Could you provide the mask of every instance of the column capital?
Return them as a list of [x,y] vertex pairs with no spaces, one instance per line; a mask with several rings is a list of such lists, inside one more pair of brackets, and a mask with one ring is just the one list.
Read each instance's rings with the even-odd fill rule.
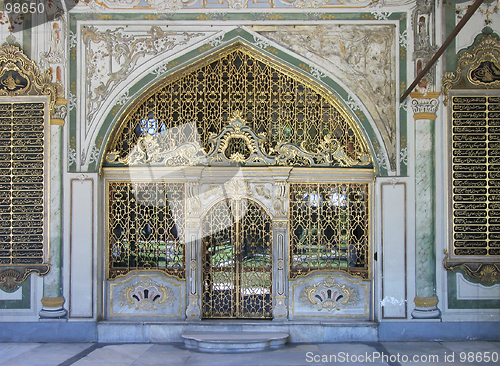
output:
[[415,121],[416,120],[424,119],[429,120],[436,120],[436,114],[439,104],[438,98],[440,94],[439,92],[431,92],[424,94],[416,92],[412,92],[410,95],[412,99],[411,103]]

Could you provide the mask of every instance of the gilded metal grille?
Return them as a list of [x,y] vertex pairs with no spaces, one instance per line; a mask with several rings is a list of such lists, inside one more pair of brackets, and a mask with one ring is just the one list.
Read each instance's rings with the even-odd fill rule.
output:
[[0,262],[0,266],[39,265],[44,264],[44,246],[46,234],[44,228],[45,206],[44,189],[46,170],[44,147],[46,138],[45,115],[45,103],[40,103],[18,102],[20,103],[0,103]]
[[254,202],[241,199],[239,200],[225,200],[218,203],[213,207],[203,220],[203,253],[204,257],[203,272],[203,318],[270,318],[272,314],[272,264],[272,242],[271,221],[264,209]]
[[148,182],[119,182],[109,181],[108,186],[109,207],[108,212],[108,258],[109,266],[108,279],[113,279],[119,276],[126,275],[129,271],[138,269],[161,270],[178,278],[185,278],[185,272],[184,193],[184,184],[180,183]]
[[307,184],[290,184],[290,279],[305,275],[314,270],[341,270],[353,275],[365,278],[369,278],[369,234],[368,183],[347,183]]
[[[214,147],[210,139],[221,132],[235,114],[241,113],[247,126],[258,135],[264,136],[263,151],[273,157],[282,156],[271,164],[304,165],[314,165],[314,159],[321,160],[322,164],[343,166],[368,165],[372,162],[366,144],[352,119],[331,95],[301,77],[241,46],[222,54],[216,59],[199,64],[179,77],[166,80],[164,84],[148,94],[127,113],[107,149],[106,164],[110,166],[120,164],[128,165],[138,161],[129,157],[135,154],[134,147],[147,143],[149,151],[171,151],[184,144],[201,142],[205,154],[209,154]],[[248,146],[240,141],[233,141],[227,155],[249,156]],[[155,141],[161,144],[161,148],[152,145]],[[304,159],[299,155],[308,155],[311,159]],[[201,161],[183,163],[199,164]],[[168,134],[168,139],[162,137]]]
[[453,255],[458,256],[500,256],[500,96],[475,95],[455,96],[451,98],[452,118],[452,140],[453,228]]

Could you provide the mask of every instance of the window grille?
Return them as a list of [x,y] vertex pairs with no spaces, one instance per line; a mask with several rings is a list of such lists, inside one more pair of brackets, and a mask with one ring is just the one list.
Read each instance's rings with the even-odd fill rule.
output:
[[327,183],[319,184],[299,183],[290,185],[290,279],[305,275],[314,270],[340,270],[365,279],[369,277],[369,229],[368,184],[364,183]]
[[124,275],[133,270],[160,270],[181,279],[185,277],[185,249],[184,216],[184,184],[180,183],[148,182],[123,182],[109,181],[108,186],[109,207],[108,212],[108,244],[109,269],[108,280]]

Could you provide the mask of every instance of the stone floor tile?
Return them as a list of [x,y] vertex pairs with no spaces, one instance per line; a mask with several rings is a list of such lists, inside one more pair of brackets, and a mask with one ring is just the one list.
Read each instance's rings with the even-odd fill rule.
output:
[[8,360],[0,363],[1,366],[54,366],[59,364],[74,356],[92,345],[88,343],[66,343],[62,344],[54,343],[48,343],[46,344],[39,344],[39,346],[32,349]]
[[95,350],[83,358],[83,360],[99,362],[124,363],[129,365],[136,361],[140,357],[152,347],[152,344],[121,344],[119,345],[110,345],[99,348]]
[[440,342],[443,346],[453,351],[458,353],[463,352],[477,352],[490,351],[494,351],[498,352],[500,347],[500,342],[478,341],[470,341],[468,342]]
[[321,343],[317,344],[319,351],[334,354],[341,352],[346,353],[359,355],[363,354],[367,352],[376,352],[375,344],[371,345],[371,344],[360,343],[356,342],[348,343]]
[[189,350],[180,348],[180,344],[176,346],[170,345],[161,345],[155,344],[150,348],[139,357],[137,359],[132,365],[135,366],[156,366],[161,363],[162,366],[179,365],[183,365],[185,361],[189,358],[191,353]]
[[37,347],[41,345],[38,343],[0,343],[0,364],[8,360],[30,351]]
[[80,360],[72,364],[72,366],[131,366],[131,363],[127,362],[119,362],[99,361],[94,361],[83,359]]
[[[297,352],[279,353],[271,351],[261,351],[259,352],[232,354],[212,354],[192,353],[183,366],[197,366],[201,365],[206,366],[293,366],[312,365],[306,361],[305,352]],[[323,365],[323,363],[316,363],[313,365]]]
[[275,352],[288,352],[292,351],[297,352],[307,352],[311,351],[313,352],[317,352],[319,351],[318,344],[314,344],[306,343],[304,344],[300,343],[296,343],[294,344],[287,344],[283,347],[281,347],[277,349],[270,350],[270,351]]

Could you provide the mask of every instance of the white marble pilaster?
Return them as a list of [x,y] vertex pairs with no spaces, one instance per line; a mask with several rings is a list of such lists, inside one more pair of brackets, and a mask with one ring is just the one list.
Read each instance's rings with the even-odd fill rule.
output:
[[63,305],[65,301],[62,295],[61,260],[62,238],[62,149],[63,127],[59,125],[51,125],[50,148],[50,211],[49,215],[50,229],[50,241],[49,262],[51,266],[51,271],[44,279],[44,286],[43,297],[41,301],[43,306],[39,314],[41,319],[58,319],[67,317],[67,312]]
[[201,290],[201,225],[201,204],[199,198],[199,183],[194,181],[190,181],[186,184],[187,200],[187,214],[186,237],[186,273],[187,297],[186,320],[190,321],[197,320],[201,320],[201,300],[200,296]]
[[434,140],[436,112],[438,105],[438,93],[430,93],[426,96],[416,93],[412,93],[412,101],[415,123],[415,215],[416,222],[415,227],[416,232],[415,243],[416,296],[414,300],[416,307],[412,314],[413,318],[419,319],[440,318],[441,312],[437,307],[438,299],[436,295],[436,266],[435,243],[435,181]]
[[286,234],[288,225],[288,221],[273,221],[273,240],[274,244],[273,253],[273,264],[275,280],[274,281],[274,297],[273,320],[278,321],[282,321],[287,320],[288,316],[287,298],[285,289],[287,288],[287,284],[286,280],[287,276],[286,271],[287,266],[286,265],[287,252],[285,243],[286,241]]

